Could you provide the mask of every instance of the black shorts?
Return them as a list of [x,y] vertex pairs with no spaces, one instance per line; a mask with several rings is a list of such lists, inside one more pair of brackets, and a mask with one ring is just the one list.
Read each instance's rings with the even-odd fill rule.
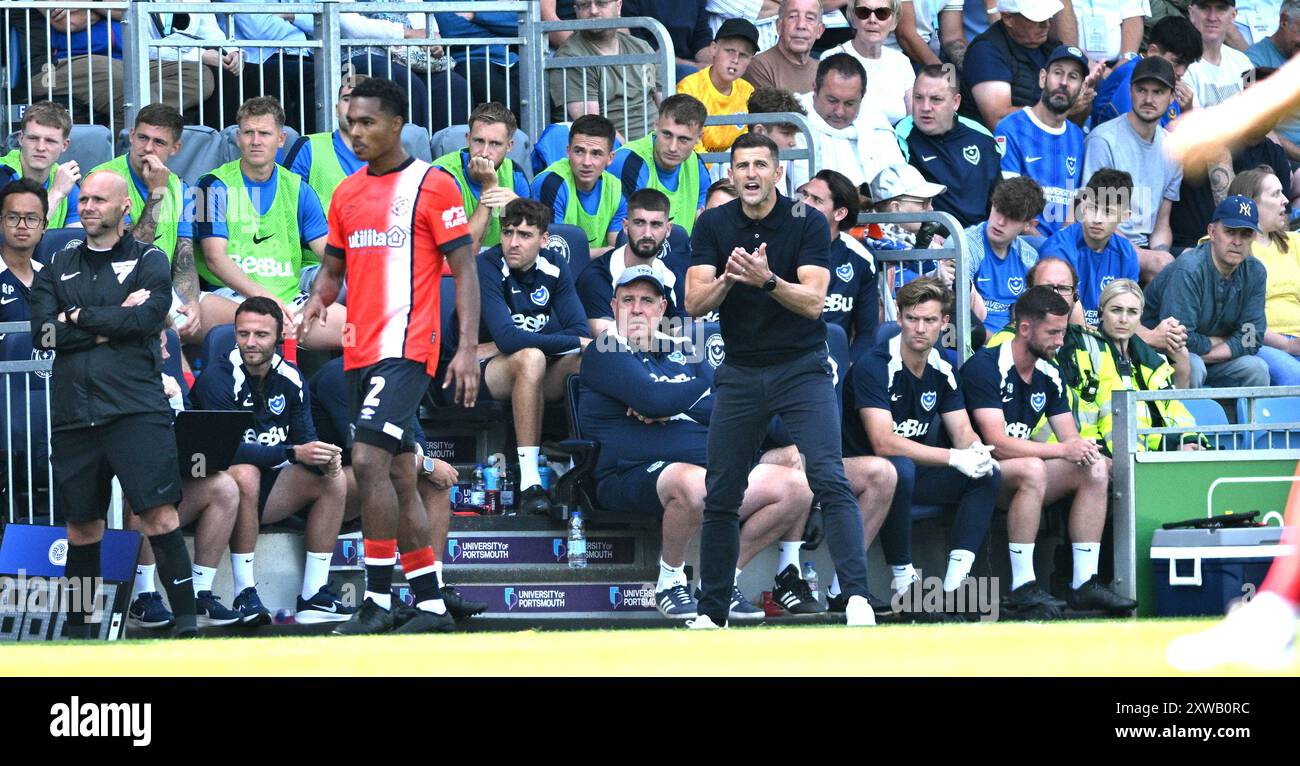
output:
[[349,401],[349,415],[354,426],[353,441],[380,447],[394,454],[415,451],[415,432],[409,425],[417,419],[419,406],[431,382],[423,364],[405,359],[385,359],[369,367],[345,372]]
[[659,516],[663,515],[664,509],[657,492],[657,482],[662,470],[671,464],[665,461],[628,465],[597,483],[597,501],[603,508]]
[[[433,386],[434,399],[442,406],[456,406],[455,400],[456,392],[450,387],[444,390],[442,386],[446,379],[446,373],[453,355],[444,353],[440,360]],[[495,401],[486,383],[486,368],[489,363],[501,355],[497,355],[479,361],[480,377],[477,401]]]
[[181,483],[172,414],[168,413],[144,413],[122,416],[105,425],[53,432],[51,458],[57,502],[66,520],[75,523],[89,522],[106,518],[111,495],[111,483],[114,476],[118,478],[127,502],[135,514],[162,505],[179,503],[181,496]]

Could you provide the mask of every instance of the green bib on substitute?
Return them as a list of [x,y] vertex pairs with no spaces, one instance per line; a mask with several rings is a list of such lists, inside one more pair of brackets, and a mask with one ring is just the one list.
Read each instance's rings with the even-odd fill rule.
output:
[[[178,228],[181,218],[184,201],[181,181],[177,175],[169,172],[166,191],[161,206],[153,244],[160,248],[170,260],[174,259],[178,235]],[[131,202],[130,214],[133,222],[138,221],[146,203],[135,184],[126,154],[98,166],[95,170],[106,170],[117,174],[125,181]]]
[[[322,205],[322,210],[328,215],[333,192],[348,175],[342,167],[334,148],[334,132],[310,134],[306,137],[311,149],[311,162],[308,177],[308,184],[316,193]],[[319,260],[310,248],[303,247],[303,266],[319,264]],[[290,161],[286,159],[284,166],[288,167]]]
[[[280,166],[275,169],[275,196],[266,214],[261,216],[248,193],[238,159],[214,169],[210,175],[223,182],[226,188],[225,213],[228,255],[251,279],[285,302],[291,302],[297,298],[303,258],[298,219],[298,203],[301,178]],[[228,286],[213,274],[201,251],[197,254],[196,265],[199,275],[209,284],[220,287]],[[201,180],[200,185],[206,193],[211,193],[211,187]]]
[[[68,201],[66,197],[60,203],[51,210],[47,222],[47,228],[62,228],[66,224]],[[16,149],[0,157],[0,166],[6,167],[15,171],[14,178],[20,177],[22,173],[20,151]],[[49,172],[49,178],[53,179],[59,167],[58,163],[52,163]],[[48,192],[49,183],[47,180],[46,187]]]
[[563,223],[580,227],[586,235],[591,248],[596,249],[606,247],[609,224],[613,221],[618,211],[618,204],[622,194],[618,179],[607,172],[602,172],[600,178],[601,190],[596,214],[589,214],[578,199],[578,190],[571,166],[566,158],[550,164],[546,169],[563,180],[568,186],[568,196]]
[[[465,171],[463,157],[468,150],[460,150],[440,156],[431,163],[448,171],[457,181],[467,217],[473,215],[479,204],[479,200],[473,193]],[[500,244],[500,227],[499,216],[493,212],[489,217],[481,247],[492,247]],[[506,157],[497,171],[497,186],[514,190],[514,168],[512,160]]]
[[625,145],[625,149],[644,160],[648,175],[647,188],[655,189],[664,193],[670,200],[670,221],[684,228],[687,234],[691,234],[698,212],[700,185],[699,163],[693,151],[679,167],[677,177],[677,189],[671,192],[660,179],[658,169],[653,156],[654,144],[654,133]]

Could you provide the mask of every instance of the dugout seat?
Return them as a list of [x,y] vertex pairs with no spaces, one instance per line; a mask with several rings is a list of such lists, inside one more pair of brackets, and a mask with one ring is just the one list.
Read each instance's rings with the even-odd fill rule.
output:
[[[435,158],[467,147],[468,125],[453,125],[440,130],[431,137],[431,153]],[[522,129],[516,129],[513,147],[507,156],[511,159],[517,169],[521,171],[530,182],[535,174],[534,165],[529,161],[534,149],[532,139]]]
[[73,244],[80,244],[84,241],[85,229],[78,227],[67,227],[47,230],[34,252],[34,257],[43,263],[49,263],[51,258],[66,247]]
[[[1247,399],[1238,399],[1238,418],[1240,423],[1248,423],[1258,425],[1300,423],[1300,397],[1274,397],[1255,399],[1252,407]],[[1300,449],[1300,429],[1287,429],[1261,429],[1246,435],[1248,445],[1253,440],[1253,449]]]
[[429,131],[427,129],[411,123],[405,123],[401,131],[401,143],[408,154],[422,161],[431,162],[434,158]]
[[[70,161],[76,161],[83,176],[95,167],[114,158],[113,137],[106,126],[95,124],[74,124],[69,135],[71,143],[58,159],[58,163],[65,164]],[[4,148],[5,152],[18,148],[19,131],[14,131],[7,138]]]
[[228,161],[225,137],[213,128],[200,125],[188,125],[183,128],[180,150],[169,159],[168,167],[188,185],[195,185],[200,177]]
[[[1226,413],[1218,401],[1211,399],[1186,399],[1181,400],[1193,417],[1198,425],[1210,426],[1221,425],[1228,425],[1229,421]],[[1214,449],[1237,449],[1237,436],[1233,434],[1219,434],[1217,435],[1206,435]]]
[[[433,380],[423,398],[424,407],[420,417],[422,422],[430,422],[429,429],[435,429],[440,425],[463,426],[483,426],[500,423],[513,424],[513,413],[510,402],[479,398],[473,408],[466,408],[454,402],[454,392],[440,388],[444,380]],[[453,324],[455,307],[455,277],[443,276],[440,285],[440,326],[443,330],[444,341]],[[447,361],[455,351],[444,343],[440,351],[441,360]],[[505,430],[513,440],[513,425]]]
[[548,226],[548,235],[545,247],[557,255],[568,264],[571,277],[576,282],[577,276],[590,262],[590,247],[585,232],[578,226],[551,222]]

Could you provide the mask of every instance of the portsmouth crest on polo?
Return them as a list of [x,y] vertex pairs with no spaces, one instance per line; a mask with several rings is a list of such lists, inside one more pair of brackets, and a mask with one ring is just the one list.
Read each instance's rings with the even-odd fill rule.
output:
[[286,399],[282,393],[268,398],[267,403],[268,408],[273,415],[280,415],[285,411]]
[[1018,295],[1024,291],[1025,286],[1024,279],[1020,277],[1009,277],[1007,281],[1007,287],[1013,294]]
[[973,165],[978,165],[980,161],[981,155],[979,147],[976,145],[970,145],[963,148],[962,154],[964,159]]
[[937,392],[933,391],[930,391],[923,394],[920,398],[921,406],[927,411],[932,411],[937,401]]
[[854,274],[854,270],[851,263],[846,263],[837,267],[835,271],[837,277],[843,282],[848,283],[853,279]]
[[544,306],[547,304],[549,297],[549,291],[545,286],[541,286],[530,293],[530,298],[535,305]]
[[1045,392],[1034,392],[1030,398],[1030,403],[1035,412],[1041,412],[1045,406],[1046,396]]

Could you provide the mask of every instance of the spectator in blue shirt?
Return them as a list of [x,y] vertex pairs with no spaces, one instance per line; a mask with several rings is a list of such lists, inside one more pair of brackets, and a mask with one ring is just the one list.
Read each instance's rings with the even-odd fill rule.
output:
[[980,121],[991,130],[1006,116],[1021,107],[1030,106],[1039,100],[1043,86],[1039,81],[1038,72],[1046,66],[1048,57],[1059,43],[1049,36],[1050,21],[1064,8],[1060,0],[998,0],[996,7],[1001,17],[973,40],[964,55],[962,112],[967,116]]
[[1032,226],[1044,203],[1043,191],[1032,178],[1018,177],[1004,180],[994,189],[989,219],[965,231],[967,250],[967,271],[972,287],[972,313],[983,322],[989,336],[1001,331],[1010,322],[1012,306],[1028,286],[1028,275],[1039,256],[1035,249],[1022,237]]
[[[1200,33],[1188,19],[1179,15],[1172,15],[1162,19],[1151,28],[1146,57],[1156,56],[1166,59],[1173,67],[1175,75],[1174,102],[1161,118],[1161,127],[1165,126],[1185,110],[1191,107],[1193,91],[1182,81],[1188,66],[1201,58],[1203,50]],[[1116,67],[1098,86],[1090,120],[1090,127],[1095,127],[1133,109],[1130,89],[1132,74],[1139,59],[1133,58]]]

